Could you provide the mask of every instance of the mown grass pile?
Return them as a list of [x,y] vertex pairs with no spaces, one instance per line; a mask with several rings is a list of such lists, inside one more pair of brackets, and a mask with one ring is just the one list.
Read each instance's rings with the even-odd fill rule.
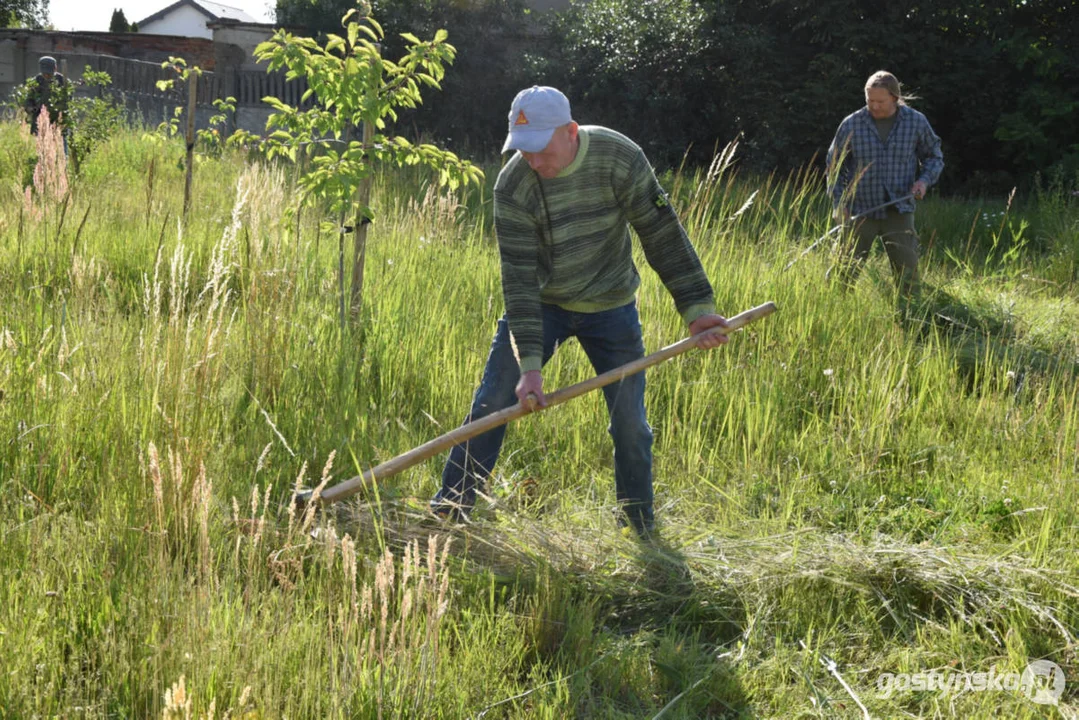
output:
[[[231,154],[196,166],[193,212],[183,219],[179,146],[152,144],[130,132],[99,148],[64,193],[24,190],[31,141],[24,128],[2,124],[0,145],[0,717],[861,717],[1074,717],[1077,707],[1079,400],[1076,365],[1079,355],[1079,206],[1063,187],[1042,188],[1027,199],[929,200],[919,208],[927,289],[915,302],[897,303],[886,262],[877,258],[850,294],[827,287],[828,246],[786,265],[831,226],[817,174],[759,178],[738,176],[736,152],[665,178],[728,315],[772,299],[781,310],[711,353],[690,353],[650,371],[647,400],[655,437],[658,538],[645,544],[616,530],[606,410],[598,393],[518,422],[473,523],[450,527],[424,517],[423,504],[439,483],[440,456],[326,513],[297,512],[289,502],[294,488],[338,482],[455,427],[467,409],[502,304],[488,190],[448,198],[411,173],[385,174],[376,183],[364,305],[354,325],[342,330],[337,313],[337,236],[320,231],[317,212],[297,209],[292,170]],[[1020,689],[951,693],[879,685],[882,673],[1018,673],[1042,657],[1060,665],[1069,685],[1057,705],[1036,704]],[[669,296],[642,260],[641,313],[650,352],[683,337]],[[592,374],[584,354],[572,343],[561,349],[544,375],[552,389]]]

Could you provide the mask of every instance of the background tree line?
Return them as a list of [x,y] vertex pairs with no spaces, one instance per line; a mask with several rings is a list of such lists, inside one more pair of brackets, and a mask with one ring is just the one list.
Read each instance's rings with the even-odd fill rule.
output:
[[[420,132],[480,151],[497,152],[505,131],[504,114],[516,90],[534,83],[558,85],[570,96],[577,119],[618,128],[641,143],[657,164],[676,165],[689,147],[692,160],[709,160],[715,146],[741,136],[743,162],[761,170],[795,168],[823,154],[841,118],[862,105],[862,82],[881,67],[896,73],[943,139],[947,162],[944,186],[952,192],[1002,191],[1041,174],[1074,183],[1079,167],[1079,3],[1074,0],[920,0],[884,4],[868,0],[595,0],[575,3],[563,12],[532,14],[520,0],[374,0],[373,13],[394,41],[400,31],[426,34],[445,26],[459,51],[457,63],[444,80],[442,93],[434,93],[405,120]],[[277,0],[278,21],[329,32],[350,2],[345,0]]]
[[[688,150],[691,162],[708,162],[716,146],[741,137],[743,164],[763,171],[792,169],[822,156],[841,118],[861,105],[861,85],[871,72],[884,68],[896,73],[943,139],[947,163],[943,188],[954,193],[1000,192],[1031,181],[1038,174],[1079,186],[1079,0],[915,0],[884,4],[868,0],[579,0],[562,12],[532,13],[522,0],[373,0],[372,14],[386,28],[386,56],[398,57],[404,46],[400,32],[431,36],[438,27],[447,29],[459,55],[440,92],[430,94],[422,107],[401,117],[413,132],[477,153],[495,154],[504,138],[506,109],[517,89],[533,84],[553,84],[568,93],[579,121],[609,125],[635,138],[658,165],[677,165]],[[339,19],[357,0],[277,0],[277,22],[319,33],[339,31]],[[48,0],[0,0],[0,24],[41,25]]]

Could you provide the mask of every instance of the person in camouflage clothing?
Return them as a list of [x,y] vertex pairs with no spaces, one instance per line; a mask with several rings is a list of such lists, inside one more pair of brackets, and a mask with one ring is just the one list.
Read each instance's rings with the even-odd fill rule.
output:
[[67,110],[68,86],[66,78],[56,71],[57,61],[48,55],[39,59],[39,68],[41,72],[27,83],[27,91],[24,106],[31,129],[31,133],[36,135],[38,131],[38,122],[42,108],[46,108],[51,123],[63,125],[64,116]]

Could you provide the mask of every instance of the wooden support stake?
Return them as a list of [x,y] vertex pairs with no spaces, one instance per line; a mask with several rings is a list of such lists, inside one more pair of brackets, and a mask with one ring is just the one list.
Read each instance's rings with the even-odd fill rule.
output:
[[188,81],[188,99],[186,133],[186,171],[184,191],[183,213],[185,221],[190,207],[195,139],[195,118],[197,98],[197,89],[198,73],[190,71]]

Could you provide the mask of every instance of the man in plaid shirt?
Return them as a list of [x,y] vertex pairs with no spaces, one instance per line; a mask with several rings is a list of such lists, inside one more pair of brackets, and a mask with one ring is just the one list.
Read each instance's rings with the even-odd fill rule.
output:
[[[923,114],[907,106],[895,75],[879,70],[868,79],[865,86],[866,106],[846,117],[840,125],[829,149],[827,159],[830,187],[836,218],[845,223],[854,218],[851,237],[836,268],[840,279],[848,285],[853,283],[876,238],[881,238],[896,276],[899,292],[909,296],[917,289],[919,244],[914,225],[914,200],[921,200],[939,177],[944,165],[939,138]],[[878,207],[893,201],[886,209]]]

